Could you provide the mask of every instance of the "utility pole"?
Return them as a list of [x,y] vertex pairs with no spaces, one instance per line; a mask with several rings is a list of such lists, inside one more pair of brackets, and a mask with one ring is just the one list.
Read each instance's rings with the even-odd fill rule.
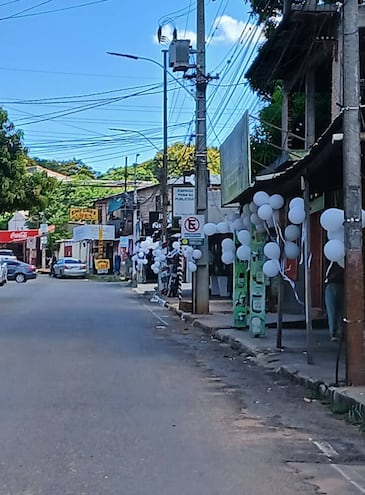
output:
[[[206,92],[207,80],[205,72],[205,9],[204,0],[197,0],[197,43],[196,66],[196,133],[195,156],[195,188],[196,214],[204,216],[205,224],[207,220],[207,194],[208,180],[207,157],[206,132]],[[208,252],[208,243],[206,237],[204,243],[201,247],[202,256],[198,262],[196,271],[193,278],[193,313],[201,314],[205,314],[209,313],[209,275]]]
[[[136,167],[137,169],[137,162],[139,155],[137,152],[133,166],[133,184],[134,188],[133,195],[133,219],[132,223],[133,227],[133,252],[135,252],[135,248],[138,237],[137,234],[138,210],[137,182]],[[135,264],[136,263],[132,262],[132,273],[131,286],[137,286],[137,281]]]
[[168,146],[167,123],[167,50],[163,50],[163,120],[163,161],[161,173],[161,181],[160,185],[161,189],[162,213],[161,236],[162,243],[165,243],[167,240],[167,229],[168,221],[167,223],[168,200],[167,186],[168,170]]
[[364,293],[362,247],[362,201],[361,178],[360,119],[360,88],[358,13],[358,2],[354,0],[343,2],[343,84],[344,90],[343,113],[343,177],[345,221],[345,302],[344,321],[347,343],[347,383],[356,386],[365,384],[364,331]]
[[124,191],[126,194],[127,190],[128,174],[128,158],[126,155],[125,159],[124,176]]

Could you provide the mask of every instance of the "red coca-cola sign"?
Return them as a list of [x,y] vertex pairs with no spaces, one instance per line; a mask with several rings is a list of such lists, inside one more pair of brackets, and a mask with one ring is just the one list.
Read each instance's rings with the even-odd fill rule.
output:
[[13,231],[1,231],[0,229],[0,243],[17,243],[26,241],[28,237],[34,237],[39,235],[39,233],[38,229],[27,229],[29,230]]

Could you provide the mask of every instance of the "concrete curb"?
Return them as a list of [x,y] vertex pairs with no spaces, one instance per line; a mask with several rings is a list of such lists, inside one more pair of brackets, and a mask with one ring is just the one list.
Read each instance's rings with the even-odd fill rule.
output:
[[333,411],[340,412],[347,415],[347,419],[351,422],[360,425],[365,429],[365,403],[358,400],[352,395],[353,387],[335,387],[314,378],[301,374],[295,369],[291,369],[290,366],[280,365],[276,369],[270,364],[259,358],[265,353],[246,345],[233,337],[228,335],[222,335],[219,329],[215,329],[208,325],[200,321],[189,313],[185,313],[172,304],[158,296],[153,296],[158,298],[158,302],[194,327],[198,327],[208,334],[221,341],[230,345],[232,349],[241,351],[251,357],[255,358],[257,364],[287,378],[294,383],[298,384],[311,391],[316,399],[322,400],[331,406]]

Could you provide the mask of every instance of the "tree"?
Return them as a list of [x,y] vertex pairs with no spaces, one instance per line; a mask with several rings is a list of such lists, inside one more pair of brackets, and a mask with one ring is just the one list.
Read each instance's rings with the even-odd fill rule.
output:
[[96,174],[91,167],[83,163],[81,160],[75,159],[63,161],[50,160],[35,158],[32,160],[37,164],[45,168],[68,176],[72,176],[76,175],[81,176],[92,179],[96,178]]
[[23,186],[26,172],[24,160],[26,153],[21,141],[22,135],[20,131],[16,131],[13,124],[9,120],[6,112],[0,108],[0,182],[1,186],[0,193],[0,213],[12,212],[23,207],[25,200],[25,192]]

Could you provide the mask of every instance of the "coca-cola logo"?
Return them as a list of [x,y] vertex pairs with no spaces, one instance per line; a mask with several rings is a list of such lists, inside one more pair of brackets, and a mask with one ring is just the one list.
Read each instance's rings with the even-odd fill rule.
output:
[[17,231],[19,232],[14,231],[10,233],[10,239],[15,240],[26,240],[28,235],[26,231]]

